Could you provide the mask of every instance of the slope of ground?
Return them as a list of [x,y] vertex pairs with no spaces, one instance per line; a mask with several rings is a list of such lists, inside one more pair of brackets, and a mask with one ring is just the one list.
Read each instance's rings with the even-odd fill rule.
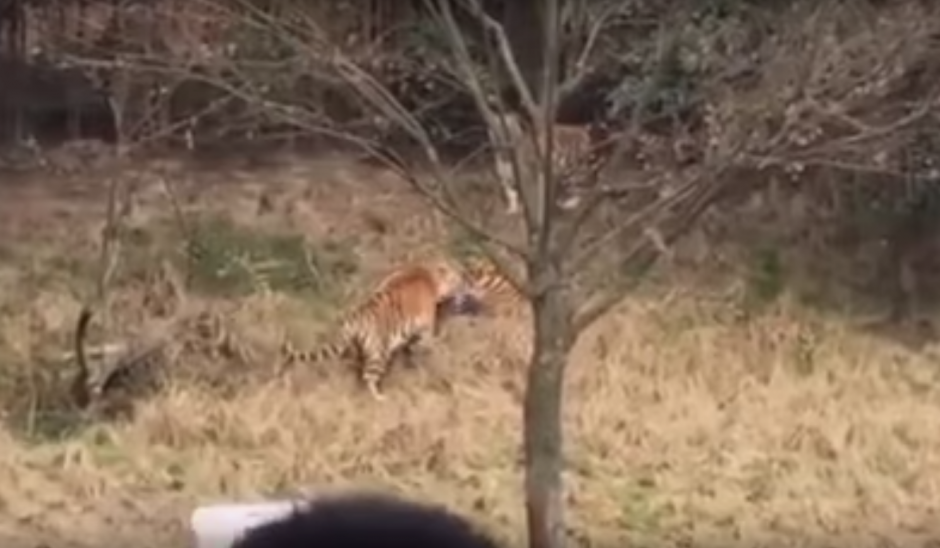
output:
[[[940,537],[937,507],[940,496],[940,392],[934,360],[853,330],[840,321],[783,301],[745,322],[736,313],[734,284],[699,291],[663,283],[634,297],[582,337],[571,363],[565,407],[572,534],[597,544],[629,541],[636,545],[804,545],[841,540],[872,546],[886,537],[921,544]],[[0,434],[0,537],[72,541],[51,546],[100,544],[101,540],[154,538],[153,546],[184,538],[184,523],[195,504],[226,499],[246,499],[354,485],[379,487],[445,503],[473,515],[508,538],[521,538],[520,408],[528,334],[524,315],[453,320],[432,346],[424,368],[396,371],[388,382],[388,402],[373,404],[345,371],[315,372],[281,378],[274,374],[274,349],[284,331],[299,336],[315,327],[304,298],[261,288],[226,298],[233,328],[249,342],[248,375],[220,370],[234,385],[225,397],[210,385],[177,381],[155,397],[141,402],[132,420],[92,426],[71,437],[40,439],[13,421]],[[445,225],[383,171],[333,160],[271,166],[261,171],[190,170],[163,166],[190,212],[216,210],[244,224],[302,234],[311,246],[328,239],[344,242],[357,265],[341,295],[394,262],[450,246]],[[83,266],[92,262],[103,211],[103,181],[76,177],[0,188],[2,242],[0,355],[9,379],[39,363],[38,356],[63,352],[80,299],[94,283]],[[172,209],[154,178],[143,176],[131,222],[145,228]]]

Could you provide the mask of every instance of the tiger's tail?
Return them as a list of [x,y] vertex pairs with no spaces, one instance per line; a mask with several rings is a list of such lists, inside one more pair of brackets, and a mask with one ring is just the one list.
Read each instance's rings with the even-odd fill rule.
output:
[[311,349],[298,349],[288,340],[284,341],[281,352],[282,356],[280,367],[280,372],[283,373],[293,366],[298,363],[304,363],[308,364],[336,358],[341,355],[348,345],[344,337],[318,346]]

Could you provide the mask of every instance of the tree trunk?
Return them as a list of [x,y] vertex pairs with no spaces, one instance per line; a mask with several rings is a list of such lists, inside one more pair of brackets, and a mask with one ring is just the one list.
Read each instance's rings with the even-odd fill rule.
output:
[[535,337],[526,390],[524,416],[524,442],[526,467],[525,482],[529,548],[562,548],[565,541],[562,474],[563,467],[562,398],[565,365],[574,340],[568,290],[563,286],[554,285],[533,301]]

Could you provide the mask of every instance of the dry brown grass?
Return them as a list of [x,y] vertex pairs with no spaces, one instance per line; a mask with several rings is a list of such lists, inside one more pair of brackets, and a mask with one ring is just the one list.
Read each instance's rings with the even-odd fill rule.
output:
[[[744,546],[758,541],[803,544],[827,537],[868,542],[881,538],[921,540],[940,534],[936,512],[940,494],[940,392],[934,360],[853,330],[844,323],[783,300],[755,320],[735,321],[734,286],[699,290],[660,286],[635,297],[585,335],[576,349],[567,386],[568,480],[573,528],[595,541],[669,544],[689,540]],[[271,350],[283,329],[299,334],[310,318],[296,299],[260,291],[240,300],[230,320],[239,331],[252,334],[254,380],[224,399],[209,387],[176,383],[155,398],[142,402],[133,421],[96,425],[71,438],[28,442],[11,429],[0,431],[0,510],[0,535],[82,536],[74,543],[88,546],[103,538],[141,538],[143,529],[153,531],[154,544],[180,535],[188,512],[199,502],[356,485],[376,486],[446,503],[474,515],[508,537],[519,538],[522,521],[520,453],[520,403],[528,336],[524,318],[453,320],[422,370],[400,370],[389,380],[387,403],[374,405],[345,372],[275,379]],[[396,184],[380,172],[322,160],[258,173],[187,173],[199,189],[199,201],[253,223],[288,226],[314,240],[328,234],[359,234],[363,273],[376,273],[405,250],[419,254],[440,245],[442,227],[434,215],[419,215],[416,201],[392,192]],[[4,189],[0,205],[4,241],[30,246],[30,254],[9,254],[38,264],[89,248],[101,201],[55,198],[59,190],[38,184]],[[63,345],[77,305],[74,284],[28,276],[22,263],[7,262],[0,270],[3,283],[0,355],[7,364],[29,363],[39,348]],[[293,204],[293,212],[256,217],[257,194],[264,185],[277,185],[279,204]]]

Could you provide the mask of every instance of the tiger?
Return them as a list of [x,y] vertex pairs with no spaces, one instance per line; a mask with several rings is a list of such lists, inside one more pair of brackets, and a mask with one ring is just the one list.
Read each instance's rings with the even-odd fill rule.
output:
[[352,352],[360,367],[361,380],[375,400],[383,400],[385,396],[380,387],[389,370],[394,359],[401,357],[411,361],[415,345],[429,335],[437,336],[444,312],[461,310],[470,296],[462,269],[449,260],[441,259],[405,265],[388,274],[375,285],[367,298],[343,317],[334,335],[324,344],[312,350],[295,350],[286,341],[283,350],[285,367],[297,362],[311,363],[348,356]]
[[480,308],[491,310],[495,308],[516,308],[523,305],[526,301],[524,293],[511,282],[499,269],[496,264],[489,260],[481,257],[473,257],[463,261],[464,275],[471,297],[468,297],[465,306],[455,307],[457,313],[466,314],[473,314]]
[[[554,133],[553,152],[553,177],[559,182],[558,205],[562,210],[569,211],[579,207],[583,195],[597,185],[600,173],[612,158],[616,134],[606,122],[583,125],[555,123],[551,128]],[[526,135],[526,128],[519,113],[506,112],[501,115],[510,141],[509,146],[521,146],[522,160],[531,165],[536,164],[531,138]],[[512,215],[517,214],[520,210],[519,195],[513,184],[512,164],[505,152],[498,151],[495,155],[495,170],[507,203],[506,213]],[[497,143],[493,129],[488,127],[490,142]]]

